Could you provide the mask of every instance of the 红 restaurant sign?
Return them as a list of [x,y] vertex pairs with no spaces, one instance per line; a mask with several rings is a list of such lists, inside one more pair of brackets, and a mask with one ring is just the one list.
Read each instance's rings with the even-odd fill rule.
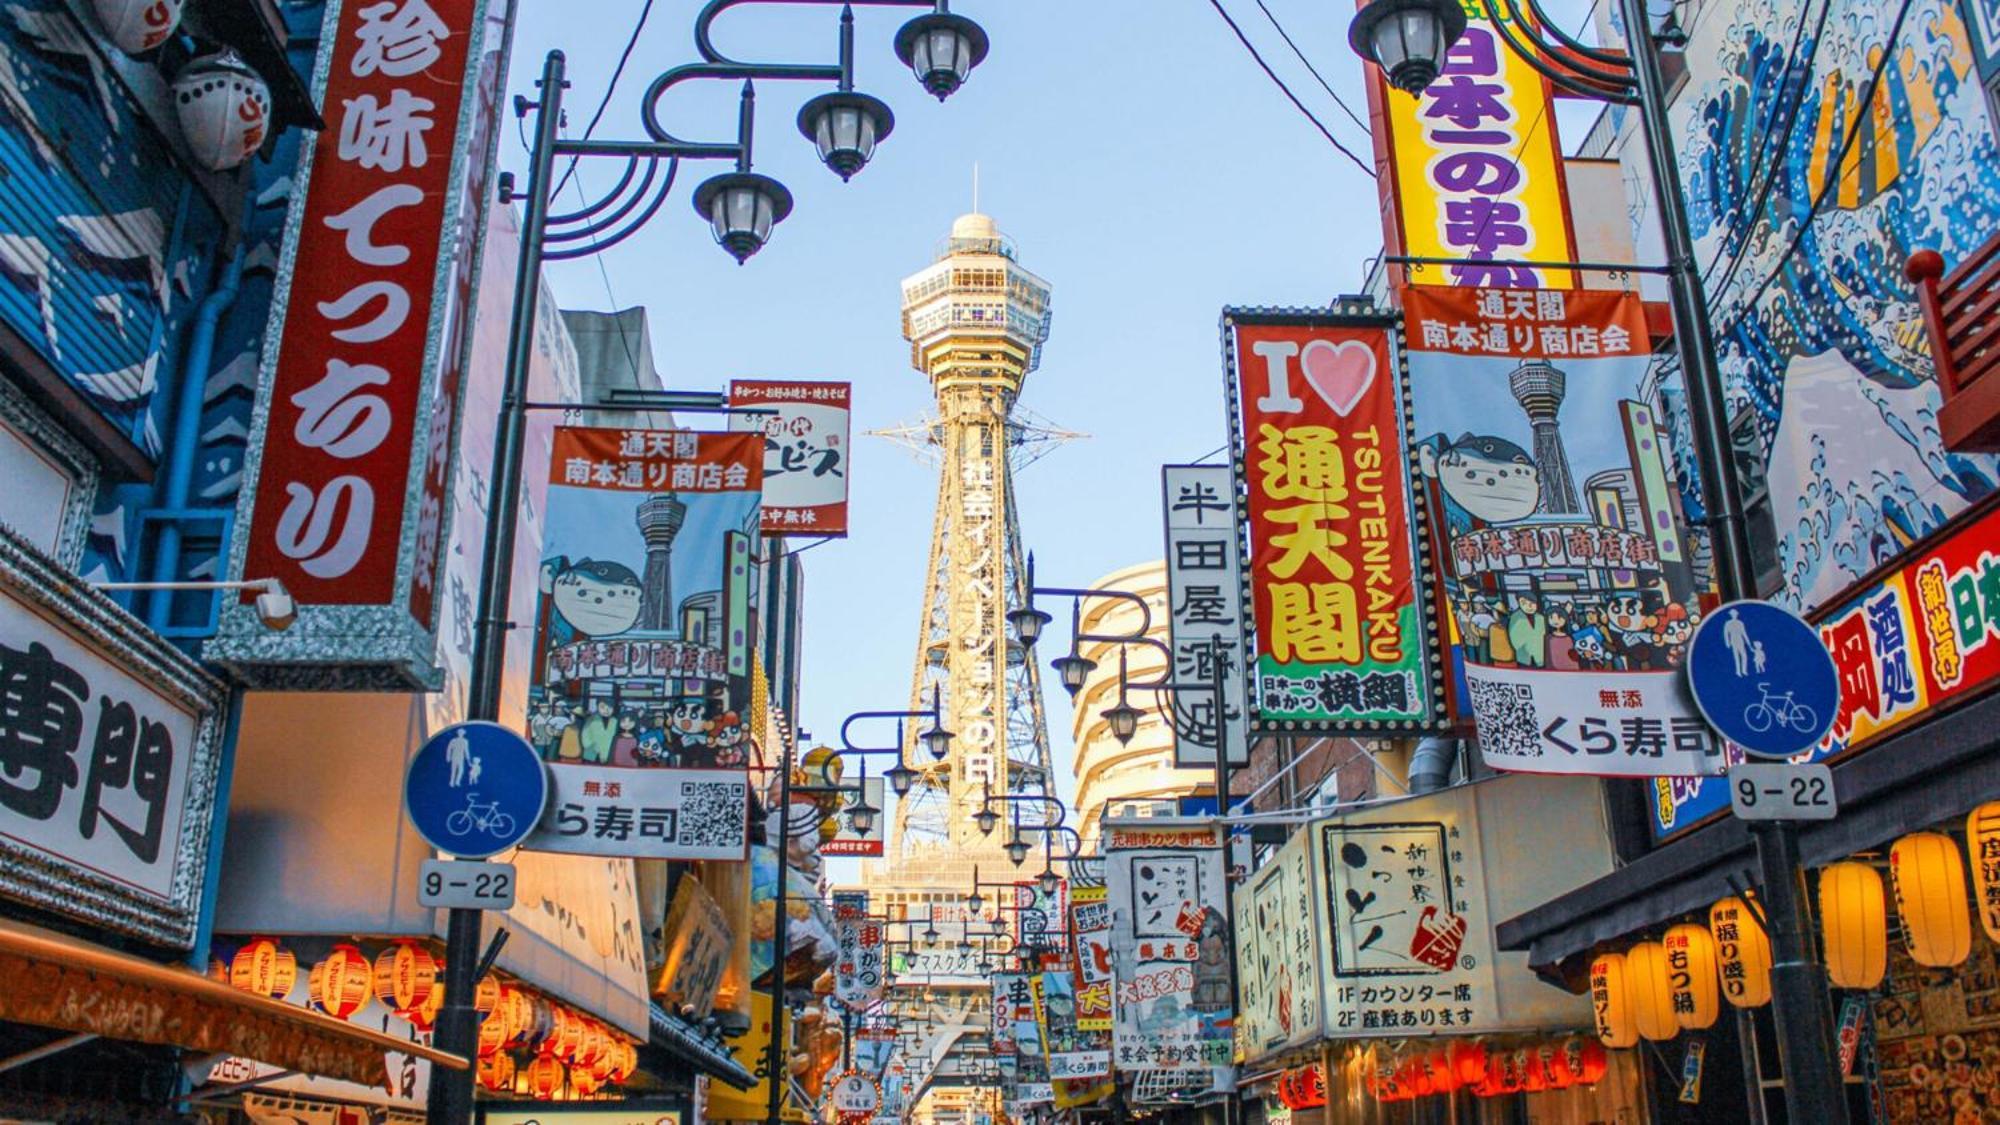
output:
[[0,709],[0,894],[157,943],[185,948],[193,944],[203,872],[210,843],[225,687],[99,594],[75,587],[73,580],[7,529],[0,528],[0,682],[6,698]]

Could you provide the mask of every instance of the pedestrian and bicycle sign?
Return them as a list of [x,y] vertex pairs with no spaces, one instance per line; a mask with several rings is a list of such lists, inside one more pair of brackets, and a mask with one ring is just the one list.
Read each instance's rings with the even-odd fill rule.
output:
[[1841,698],[1837,668],[1814,628],[1790,611],[1763,601],[1745,600],[1725,604],[1700,624],[1688,648],[1687,667],[1690,687],[1698,707],[1711,726],[1752,756],[1787,759],[1814,748],[1832,727]]
[[438,850],[463,859],[482,859],[514,847],[536,827],[548,798],[547,766],[524,737],[496,723],[473,720],[447,727],[431,737],[413,758],[406,776],[404,795],[406,809],[418,833]]

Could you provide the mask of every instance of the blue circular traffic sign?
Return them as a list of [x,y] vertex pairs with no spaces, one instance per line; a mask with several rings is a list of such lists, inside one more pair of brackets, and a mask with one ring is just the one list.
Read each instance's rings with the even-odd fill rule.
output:
[[546,765],[523,735],[491,721],[468,721],[449,726],[433,735],[412,759],[404,785],[405,808],[420,836],[441,851],[460,858],[475,859],[489,857],[516,845],[534,830],[548,798],[549,785]]
[[1746,600],[1725,604],[1703,621],[1691,641],[1686,663],[1690,688],[1698,707],[1711,726],[1750,755],[1787,759],[1812,748],[1831,730],[1841,701],[1837,668],[1815,629],[1791,611],[1764,601]]

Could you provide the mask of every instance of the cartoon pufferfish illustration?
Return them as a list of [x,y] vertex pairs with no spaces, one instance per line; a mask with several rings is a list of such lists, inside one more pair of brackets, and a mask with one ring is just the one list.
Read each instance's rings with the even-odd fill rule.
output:
[[1471,515],[1489,524],[1507,523],[1531,516],[1539,505],[1539,472],[1532,458],[1516,444],[1495,436],[1466,434],[1439,451],[1428,445],[1422,447],[1420,458],[1422,472],[1439,480],[1448,496]]
[[642,592],[640,577],[628,567],[615,561],[586,559],[572,564],[565,556],[544,562],[542,573],[542,587],[553,599],[560,618],[581,637],[594,639],[618,635],[631,629],[641,616]]

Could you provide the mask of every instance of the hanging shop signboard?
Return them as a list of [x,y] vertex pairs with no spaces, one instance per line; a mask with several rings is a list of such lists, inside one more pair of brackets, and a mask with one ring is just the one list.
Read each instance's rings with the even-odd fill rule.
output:
[[[1168,680],[1190,687],[1167,693],[1172,709],[1175,764],[1185,767],[1214,765],[1217,743],[1229,748],[1232,766],[1248,765],[1244,704],[1248,697],[1242,657],[1245,637],[1240,593],[1242,579],[1241,550],[1233,474],[1227,465],[1169,465],[1162,468],[1171,669]],[[1216,660],[1221,660],[1221,699],[1204,686],[1214,681]]]
[[1110,947],[1111,913],[1104,885],[1074,887],[1072,891],[1070,926],[1073,939],[1073,960],[1078,1028],[1096,1033],[1112,1029],[1113,966]]
[[[1817,761],[1866,746],[1942,709],[1968,701],[2000,684],[2000,597],[2000,562],[1992,548],[2000,539],[2000,504],[1992,504],[1906,552],[1896,564],[1852,596],[1815,615],[1815,627],[1838,672],[1841,691],[1832,729],[1812,754]],[[1682,831],[1729,807],[1727,787],[1719,777],[1656,778],[1652,812],[1655,837],[1664,838]]]
[[769,415],[732,414],[731,429],[759,432],[764,440],[762,531],[765,536],[844,537],[848,534],[848,510],[851,384],[843,382],[731,381],[730,406],[774,411]]
[[1680,665],[1700,617],[1698,590],[1661,419],[1644,392],[1651,361],[1641,299],[1629,292],[1419,287],[1404,289],[1410,377],[1421,474],[1455,644],[1485,762],[1494,768],[1530,772],[1652,777],[1721,771],[1722,747],[1689,698]]
[[1236,1034],[1247,1062],[1320,1038],[1323,1016],[1320,982],[1320,934],[1325,930],[1324,907],[1315,874],[1309,833],[1298,833],[1236,893],[1237,959],[1240,1007]]
[[0,893],[116,932],[183,949],[193,944],[212,830],[226,686],[33,548],[9,528],[0,529]]
[[1015,917],[1017,939],[1023,944],[1044,947],[1048,959],[1066,959],[1069,948],[1069,936],[1065,922],[1069,912],[1069,888],[1067,879],[1058,879],[1054,893],[1044,893],[1036,879],[1014,883],[1014,903],[1011,912]]
[[[1562,288],[1576,284],[1573,272],[1552,266],[1495,266],[1494,260],[1561,263],[1576,259],[1551,84],[1508,44],[1475,4],[1462,34],[1448,49],[1437,80],[1415,97],[1390,88],[1380,67],[1368,67],[1368,94],[1382,203],[1385,245],[1389,253],[1459,261],[1442,270],[1447,285]],[[1497,0],[1505,12],[1510,0]]]
[[1257,731],[1328,733],[1405,733],[1437,726],[1444,714],[1443,679],[1436,662],[1435,626],[1419,576],[1427,570],[1414,529],[1421,526],[1423,508],[1413,522],[1402,380],[1391,345],[1394,318],[1370,306],[1358,310],[1276,313],[1225,309],[1224,337],[1235,473],[1243,494],[1248,535],[1243,612],[1253,623],[1251,721]]
[[551,765],[549,812],[527,846],[543,850],[678,860],[742,860],[748,845],[749,662],[746,631],[735,623],[749,580],[747,544],[757,525],[761,451],[757,435],[564,427],[554,433],[528,709],[529,740]]
[[857,1011],[881,997],[884,984],[884,930],[881,921],[868,917],[869,897],[866,891],[833,893],[837,958],[835,964],[835,995],[845,1007]]
[[1111,1044],[1109,1033],[1086,1031],[1078,1026],[1074,982],[1069,973],[1059,971],[1034,974],[1030,982],[1035,1014],[1045,1052],[1045,1060],[1052,1083],[1064,1083],[1105,1076],[1111,1074]]
[[665,921],[666,944],[665,957],[653,993],[671,1012],[678,1013],[691,1008],[702,1018],[712,1011],[732,951],[733,933],[726,913],[697,878],[681,878]]
[[491,138],[491,52],[477,49],[487,28],[481,0],[433,0],[425,5],[345,4],[330,24],[315,71],[324,76],[328,126],[303,153],[290,229],[261,370],[230,569],[232,579],[280,579],[299,605],[299,622],[281,634],[263,628],[248,605],[225,601],[218,634],[205,654],[252,680],[298,684],[307,665],[312,686],[369,689],[435,687],[434,626],[461,368],[457,355],[470,340],[461,323],[470,315],[472,244],[487,195],[482,186]]
[[1211,829],[1206,847],[1127,849],[1107,853],[1107,897],[1112,906],[1112,951],[1116,981],[1114,1007],[1114,1062],[1120,1070],[1206,1070],[1231,1064],[1233,1016],[1229,982],[1229,925],[1226,917],[1223,850]]

